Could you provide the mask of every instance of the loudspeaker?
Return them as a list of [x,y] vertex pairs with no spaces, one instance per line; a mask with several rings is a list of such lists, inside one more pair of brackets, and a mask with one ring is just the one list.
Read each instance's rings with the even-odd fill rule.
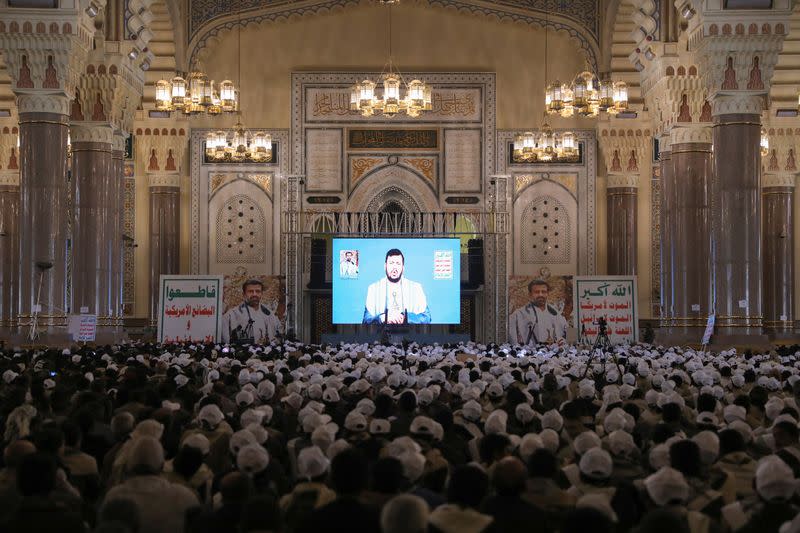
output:
[[469,285],[472,287],[478,287],[484,283],[483,243],[482,239],[470,239],[467,246],[468,250],[468,275]]
[[325,239],[311,239],[310,262],[310,280],[307,288],[318,289],[325,287],[325,268],[327,244]]

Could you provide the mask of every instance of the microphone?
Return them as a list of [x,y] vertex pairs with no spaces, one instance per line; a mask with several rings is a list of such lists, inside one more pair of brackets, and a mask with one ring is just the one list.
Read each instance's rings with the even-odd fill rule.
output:
[[36,267],[40,270],[44,271],[49,269],[52,268],[53,264],[52,260],[46,259],[42,260],[39,260],[35,262]]

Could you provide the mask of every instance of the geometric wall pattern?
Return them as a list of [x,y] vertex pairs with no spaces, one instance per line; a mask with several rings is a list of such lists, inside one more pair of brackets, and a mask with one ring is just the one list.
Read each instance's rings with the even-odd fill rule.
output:
[[265,218],[263,210],[250,197],[243,195],[235,195],[223,204],[217,214],[216,221],[218,234],[217,241],[217,256],[216,261],[220,263],[264,263],[266,250]]
[[551,196],[540,196],[531,202],[523,212],[522,221],[522,262],[528,264],[555,263],[570,263],[571,226],[568,213],[563,204]]

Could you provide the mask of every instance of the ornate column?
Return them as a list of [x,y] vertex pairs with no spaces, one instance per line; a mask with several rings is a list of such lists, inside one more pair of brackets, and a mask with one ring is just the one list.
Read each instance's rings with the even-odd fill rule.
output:
[[129,56],[120,54],[119,42],[102,42],[90,54],[85,73],[81,75],[71,110],[73,158],[73,186],[75,202],[72,281],[73,310],[78,313],[82,310],[98,316],[98,324],[104,333],[110,333],[120,322],[121,292],[121,232],[123,213],[121,198],[125,133],[131,127],[134,114],[143,90],[144,74],[142,70],[134,67]]
[[673,127],[670,132],[672,197],[673,202],[671,215],[672,279],[673,294],[671,323],[673,327],[672,335],[688,341],[700,338],[708,316],[712,311],[710,188],[712,164],[711,129],[706,123],[691,124],[687,121]]
[[113,136],[112,149],[112,174],[111,183],[112,187],[110,200],[114,206],[112,211],[115,215],[112,221],[114,223],[111,250],[111,305],[116,326],[122,326],[123,312],[122,307],[123,301],[122,297],[123,285],[123,254],[124,244],[123,240],[124,214],[124,159],[126,136],[123,131],[115,131]]
[[674,195],[675,186],[673,176],[673,169],[671,159],[671,147],[669,143],[669,135],[662,135],[659,139],[659,158],[662,200],[661,207],[661,240],[660,244],[661,256],[661,313],[660,328],[666,328],[670,326],[674,315],[673,308],[674,249],[673,230],[673,215],[675,202]]
[[152,131],[148,128],[143,136],[138,139],[137,146],[144,150],[143,156],[146,163],[150,197],[149,208],[149,277],[150,281],[149,316],[152,324],[155,324],[158,310],[159,287],[160,275],[180,274],[179,252],[180,244],[180,188],[182,164],[186,150],[186,136],[179,134],[174,128],[170,130],[165,129]]
[[764,263],[763,290],[764,326],[768,331],[779,334],[792,333],[793,329],[794,285],[794,247],[793,240],[795,173],[769,173],[764,175],[762,182],[763,216],[763,251]]
[[116,202],[110,203],[113,176],[112,171],[112,153],[113,131],[110,125],[102,123],[73,123],[71,129],[72,151],[72,181],[74,204],[72,255],[72,312],[95,314],[98,318],[98,326],[112,326],[113,309],[111,305],[111,255]]
[[[7,167],[8,161],[2,161],[4,170],[0,170],[0,331],[7,332],[16,325],[17,304],[16,300],[18,288],[19,263],[18,259],[19,235],[18,219],[19,213],[19,169]],[[1,153],[5,160],[6,150]]]
[[637,270],[637,204],[638,176],[616,174],[607,176],[607,210],[608,222],[607,231],[608,261],[607,269],[609,275],[635,275]]
[[709,2],[698,4],[698,15],[689,22],[689,50],[695,53],[700,65],[700,72],[712,106],[713,126],[713,175],[711,189],[712,239],[712,255],[716,325],[713,342],[718,345],[765,343],[769,340],[762,334],[763,320],[762,216],[760,143],[761,115],[775,65],[785,36],[792,7],[787,0],[775,0],[771,9],[749,10],[746,25],[738,14]]
[[637,271],[637,224],[639,169],[639,162],[648,157],[647,143],[651,141],[649,136],[641,134],[643,130],[650,131],[639,124],[633,124],[629,121],[610,119],[608,123],[601,126],[598,138],[606,168],[607,184],[607,268],[608,275],[635,275]]
[[3,126],[0,136],[0,332],[7,333],[16,325],[19,264],[19,228],[18,223],[20,194],[19,189],[19,169],[17,149],[18,130],[17,126],[10,126],[10,120],[8,125]]
[[149,212],[150,244],[150,318],[154,324],[158,311],[159,285],[160,275],[179,274],[180,174],[148,174],[150,202]]
[[0,8],[0,50],[12,81],[12,89],[17,99],[20,134],[20,198],[18,223],[20,244],[17,258],[19,265],[18,323],[21,330],[27,330],[33,314],[38,313],[38,323],[52,333],[66,322],[67,181],[66,175],[69,104],[92,43],[94,24],[85,7],[78,4],[73,7],[42,10]]

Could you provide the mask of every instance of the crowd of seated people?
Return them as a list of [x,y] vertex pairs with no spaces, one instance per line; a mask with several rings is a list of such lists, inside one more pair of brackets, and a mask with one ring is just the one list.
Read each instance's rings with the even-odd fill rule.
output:
[[159,345],[140,342],[90,348],[0,351],[0,422],[3,429],[0,477],[0,533],[96,532],[111,533],[323,532],[448,533],[509,532],[761,532],[800,533],[800,347],[785,347],[763,353],[710,352],[642,345],[615,347],[616,359],[570,346],[514,347],[506,345],[309,345],[287,342],[261,346]]

